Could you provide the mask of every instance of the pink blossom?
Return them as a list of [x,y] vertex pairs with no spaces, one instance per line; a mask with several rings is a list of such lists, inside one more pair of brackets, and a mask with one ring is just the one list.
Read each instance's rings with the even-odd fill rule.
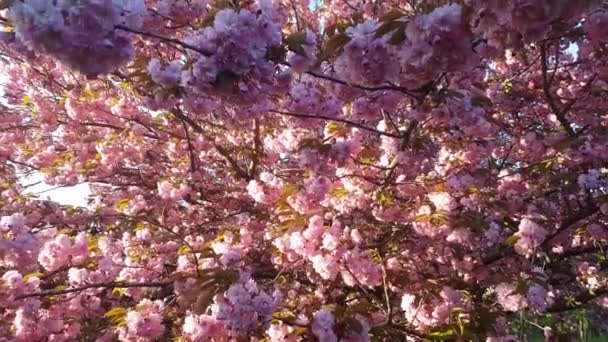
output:
[[226,333],[222,322],[209,315],[196,315],[190,314],[185,317],[182,329],[185,336],[186,336],[194,341],[204,341],[223,336]]
[[608,42],[606,37],[608,37],[607,25],[608,23],[608,12],[604,10],[600,10],[595,12],[588,17],[585,22],[583,26],[589,38],[594,45],[598,46],[602,43]]
[[514,246],[516,252],[522,255],[530,255],[544,240],[548,233],[545,229],[533,221],[527,218],[523,218],[520,222],[519,229],[517,233],[518,239]]
[[23,277],[18,271],[12,270],[9,271],[5,272],[2,277],[3,282],[4,281],[5,285],[12,289],[17,289],[23,286]]
[[333,280],[336,276],[338,272],[338,267],[335,258],[329,255],[317,254],[310,259],[313,267],[318,274],[324,279],[329,280]]
[[527,307],[528,303],[525,296],[521,294],[516,292],[516,286],[510,283],[501,283],[496,286],[495,290],[497,297],[498,303],[507,311],[518,311],[523,309]]
[[544,287],[537,284],[534,284],[529,287],[527,295],[527,299],[530,307],[540,312],[545,311],[547,307],[551,305],[553,301],[552,300],[548,291]]
[[314,335],[321,341],[334,342],[338,341],[337,337],[333,329],[335,320],[334,316],[330,312],[325,309],[322,309],[314,313],[313,317],[312,328],[311,328]]

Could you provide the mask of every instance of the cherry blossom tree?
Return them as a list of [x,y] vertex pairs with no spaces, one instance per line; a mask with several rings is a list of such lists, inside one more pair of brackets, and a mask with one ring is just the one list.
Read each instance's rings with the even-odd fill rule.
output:
[[[0,0],[0,54],[4,94],[0,112],[0,341],[395,341],[456,340],[516,341],[518,323],[536,324],[549,339],[559,332],[553,326],[534,323],[537,317],[559,317],[590,307],[608,311],[608,2],[595,0],[385,0],[255,0]],[[22,180],[33,173],[41,175],[52,186],[91,185],[88,207],[69,207],[34,197]]]

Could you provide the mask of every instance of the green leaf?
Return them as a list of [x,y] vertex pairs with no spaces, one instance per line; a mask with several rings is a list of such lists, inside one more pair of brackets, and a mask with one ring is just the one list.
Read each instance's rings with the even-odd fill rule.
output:
[[501,83],[501,85],[502,91],[507,94],[512,91],[513,85],[511,81],[512,80],[506,80]]
[[120,200],[119,200],[116,205],[118,210],[122,210],[126,209],[129,204],[129,200],[128,198],[124,198]]
[[296,317],[295,313],[287,309],[282,309],[284,310],[280,310],[273,313],[273,318],[277,319],[281,321],[288,321],[296,319],[297,315]]
[[344,46],[352,39],[345,33],[339,33],[332,36],[326,43],[320,55],[320,62],[322,62],[334,58],[340,54]]
[[391,32],[399,28],[404,24],[403,22],[395,21],[389,21],[384,23],[377,28],[375,32],[375,38],[379,38],[390,32]]
[[111,294],[114,295],[116,294],[117,295],[120,297],[124,297],[122,296],[126,295],[126,290],[125,288],[115,287],[114,289],[113,287]]
[[104,314],[104,317],[110,320],[114,326],[121,327],[119,326],[124,326],[126,323],[125,319],[127,314],[127,309],[126,309],[122,307],[115,307],[110,310]]
[[267,49],[265,58],[270,61],[278,64],[283,62],[285,60],[286,52],[287,52],[284,46],[278,45],[276,46],[272,46]]
[[336,197],[340,198],[346,196],[351,193],[350,192],[342,187],[337,187],[330,191],[330,195]]
[[432,225],[438,226],[443,224],[446,223],[447,219],[448,219],[448,215],[446,212],[442,211],[438,211],[432,214],[431,215],[429,221]]
[[401,11],[397,9],[393,9],[391,10],[380,18],[380,22],[384,22],[397,20],[398,19],[404,17],[406,13]]
[[31,97],[29,95],[25,95],[22,99],[21,104],[24,106],[28,106],[32,103],[31,101]]
[[347,329],[347,331],[353,331],[358,334],[359,334],[363,331],[363,327],[359,320],[356,319],[351,317],[347,317],[349,318],[345,318],[344,324]]
[[469,6],[468,6],[462,2],[461,3],[461,21],[463,25],[463,26],[467,27],[469,24],[471,16],[473,15],[474,11],[473,7]]
[[192,273],[184,272],[175,272],[173,273],[167,277],[169,280],[176,281],[180,281],[185,280],[189,278],[194,278],[196,275]]
[[460,317],[461,316],[456,316],[456,320],[458,324],[459,331],[458,332],[459,335],[463,335],[465,330],[464,322],[463,321]]
[[10,7],[14,0],[0,0],[0,10],[2,10],[6,9]]
[[388,41],[388,43],[393,45],[397,45],[401,43],[407,38],[406,31],[407,23],[403,23],[403,25],[400,25],[397,29],[391,36]]
[[184,255],[192,253],[192,251],[188,245],[182,245],[178,250],[178,254],[180,255]]
[[521,281],[518,281],[516,288],[508,295],[511,295],[522,294],[522,295],[527,293],[528,291],[528,286],[524,281],[520,280]]
[[471,104],[474,106],[487,108],[491,108],[493,106],[493,102],[488,97],[480,95],[478,95],[471,98]]
[[479,189],[476,185],[468,185],[466,189],[469,194],[472,194],[479,193],[480,190]]
[[433,332],[430,335],[431,338],[435,340],[448,340],[452,339],[457,335],[454,329],[452,328],[448,328],[450,329]]
[[377,198],[380,203],[385,206],[388,206],[394,203],[393,197],[390,193],[386,192],[380,192],[379,194],[378,192]]
[[348,133],[348,129],[346,129],[335,122],[328,122],[325,127],[326,131],[330,136],[337,137],[346,136]]
[[209,12],[207,16],[206,16],[201,20],[197,23],[195,25],[196,28],[200,29],[206,27],[212,26],[214,22],[218,9],[214,9]]
[[44,274],[40,272],[36,272],[28,274],[23,277],[23,281],[26,282],[31,279],[34,278],[40,278],[44,276]]
[[361,162],[367,164],[371,164],[374,160],[376,157],[375,151],[371,148],[367,147],[364,147],[359,154],[359,158]]
[[415,222],[428,222],[430,219],[430,215],[424,214],[420,215],[417,215],[415,218]]
[[296,184],[286,184],[282,189],[280,198],[282,199],[286,199],[288,197],[296,194],[300,189],[300,187]]
[[304,335],[308,332],[308,328],[306,327],[297,327],[292,334],[293,336],[298,337]]
[[221,92],[227,92],[232,90],[236,84],[240,79],[239,75],[229,70],[221,70],[217,75],[216,79],[213,83],[214,88]]
[[89,237],[87,243],[87,245],[88,251],[93,252],[97,252],[99,251],[98,242],[97,238],[93,237]]
[[313,138],[305,138],[307,139],[302,139],[299,143],[298,148],[297,146],[297,151],[302,151],[302,150],[307,148],[312,149],[319,149],[322,144],[322,143],[319,139]]
[[219,291],[219,286],[211,286],[201,290],[198,294],[195,302],[193,306],[193,311],[198,314],[202,314],[213,300],[214,296]]
[[303,56],[307,56],[303,46],[306,42],[307,36],[306,30],[290,34],[290,35],[285,38],[285,42],[289,50]]
[[293,228],[306,226],[306,220],[301,217],[296,217],[296,218],[284,221],[280,223],[276,226],[281,232],[286,231]]
[[505,245],[510,246],[516,245],[517,241],[522,237],[516,234],[514,234],[510,236],[504,241]]
[[89,102],[94,100],[100,95],[89,88],[85,88],[82,92],[82,93],[87,101],[89,101]]

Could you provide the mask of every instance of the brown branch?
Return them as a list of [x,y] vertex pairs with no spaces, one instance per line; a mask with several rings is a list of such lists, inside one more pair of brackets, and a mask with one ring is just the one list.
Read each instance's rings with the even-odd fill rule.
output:
[[41,169],[37,167],[27,163],[14,160],[10,158],[7,158],[6,160],[14,164],[20,165],[26,167],[28,167],[34,170],[39,170]]
[[565,115],[566,111],[558,106],[553,97],[550,90],[551,85],[548,78],[546,48],[545,42],[542,42],[540,47],[541,55],[541,65],[543,84],[543,92],[548,103],[550,108],[556,116],[558,120],[565,130],[567,134],[571,137],[575,137],[576,134],[571,124],[567,119]]
[[403,149],[409,145],[412,136],[415,130],[418,126],[420,121],[416,120],[412,120],[412,121],[405,132],[403,139],[401,143],[401,149]]
[[[600,209],[594,206],[590,206],[580,211],[575,215],[566,218],[554,232],[548,235],[538,248],[544,249],[548,247],[552,239],[559,235],[561,233],[566,230],[579,221],[591,216],[595,214],[598,210]],[[482,258],[483,265],[489,265],[505,257],[510,256],[514,254],[514,250],[511,248],[507,249],[500,249],[489,255]]]
[[260,124],[257,118],[254,121],[254,155],[252,164],[250,172],[251,175],[255,175],[256,173],[257,168],[259,164],[262,153],[262,142],[260,136]]
[[220,145],[216,144],[213,145],[220,155],[222,155],[228,162],[230,164],[236,175],[239,178],[249,181],[253,179],[253,177],[240,167],[234,158],[230,155],[229,151]]
[[387,273],[384,264],[382,264],[381,267],[382,270],[383,286],[384,293],[386,304],[387,324],[392,324],[392,315],[393,315],[391,302],[390,299],[388,290]]
[[283,115],[305,119],[310,119],[327,120],[331,121],[340,122],[349,125],[378,134],[395,138],[403,138],[402,135],[385,132],[376,129],[362,124],[357,122],[344,119],[321,115],[304,114],[300,113],[294,113],[282,111],[274,110],[270,110],[269,112]]
[[[222,155],[228,162],[231,166],[235,172],[237,177],[250,181],[250,180],[254,178],[250,176],[246,171],[242,169],[226,149],[218,144],[213,145],[220,155]],[[197,133],[204,134],[204,129],[194,121],[183,113],[180,108],[174,108],[174,110],[170,112],[179,119],[189,124]]]
[[194,262],[197,275],[200,271],[200,264],[194,248],[185,238],[182,234],[178,234],[171,229],[167,227],[153,219],[144,217],[133,217],[126,215],[121,216],[133,222],[137,222],[138,220],[146,222],[160,228],[166,232],[170,235],[181,241],[184,245],[188,247]]
[[594,291],[585,290],[576,295],[572,299],[568,300],[564,297],[551,306],[545,311],[551,313],[568,311],[577,309],[582,307],[594,299],[608,294],[608,288],[602,288]]
[[320,78],[329,81],[346,86],[366,91],[397,91],[408,95],[416,99],[420,99],[421,94],[417,94],[413,91],[401,86],[393,85],[386,85],[374,87],[366,86],[358,84],[354,84],[325,74],[314,71],[305,72],[314,77]]
[[589,217],[593,215],[599,211],[599,208],[595,206],[588,206],[578,212],[577,214],[567,218],[562,223],[557,230],[547,236],[543,242],[541,243],[540,248],[547,248],[551,240],[570,227],[579,221]]
[[164,287],[169,285],[173,283],[173,281],[166,281],[162,282],[136,282],[132,283],[116,282],[89,284],[78,287],[68,289],[60,290],[50,290],[31,293],[20,295],[15,297],[16,301],[17,300],[34,297],[40,297],[60,295],[72,293],[94,288],[124,288],[147,287]]
[[190,50],[195,51],[205,56],[209,56],[213,55],[213,53],[201,49],[189,44],[177,39],[161,36],[156,34],[138,30],[134,29],[121,25],[115,25],[114,28],[120,30],[140,35],[158,39],[167,42],[178,45]]
[[[93,122],[80,122],[76,123],[85,126],[99,127],[113,129],[119,131],[124,131],[124,128],[105,123]],[[151,139],[160,140],[160,138],[156,135],[157,136],[150,134],[144,133],[143,136],[144,136]],[[69,123],[65,122],[59,121],[59,123],[66,125]]]
[[[574,105],[578,100],[580,98],[576,97],[572,99],[564,106],[563,110],[564,114],[568,112]],[[592,85],[593,81],[597,78],[598,74],[594,74],[579,91],[584,92]]]

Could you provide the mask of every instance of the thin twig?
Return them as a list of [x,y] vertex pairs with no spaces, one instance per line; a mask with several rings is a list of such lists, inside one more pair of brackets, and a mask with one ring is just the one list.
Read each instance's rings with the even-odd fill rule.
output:
[[396,134],[381,131],[354,121],[322,115],[318,115],[298,113],[294,113],[282,111],[274,110],[270,110],[269,112],[283,115],[305,119],[313,119],[334,121],[343,123],[349,125],[381,135],[387,136],[395,138],[403,138],[403,136]]
[[138,30],[134,29],[121,25],[115,25],[114,28],[120,30],[140,35],[158,39],[167,42],[184,47],[185,48],[199,53],[207,57],[213,55],[213,53],[201,49],[189,44],[177,39],[161,36],[156,34]]
[[541,67],[543,83],[543,92],[548,103],[550,108],[556,116],[558,120],[565,130],[569,137],[575,137],[576,134],[570,122],[566,119],[564,110],[559,108],[552,95],[550,90],[551,85],[548,78],[547,65],[546,46],[544,42],[540,45],[541,57]]
[[173,283],[172,281],[166,281],[162,282],[136,282],[132,283],[116,282],[101,283],[89,284],[78,287],[68,289],[60,290],[49,290],[25,294],[15,297],[16,301],[17,300],[34,297],[40,297],[60,295],[72,293],[94,288],[124,288],[147,287],[164,287],[169,285]]
[[[217,144],[214,144],[215,149],[226,159],[231,166],[235,172],[237,177],[250,181],[253,177],[249,175],[246,171],[241,168],[236,161],[225,148]],[[171,113],[179,119],[188,123],[197,133],[204,134],[204,129],[190,118],[183,113],[179,108],[175,108]]]
[[393,91],[397,91],[408,95],[416,99],[420,99],[420,95],[415,93],[404,87],[399,86],[395,85],[385,85],[381,86],[373,87],[350,83],[343,80],[338,79],[328,75],[314,71],[305,72],[314,77],[320,78],[326,80],[346,86],[352,87],[358,89],[368,91],[387,91],[385,90]]
[[188,128],[186,122],[182,121],[182,123],[185,133],[187,139],[187,143],[189,152],[190,162],[190,171],[194,173],[197,169],[196,162],[196,157],[194,151],[194,147],[191,140]]
[[389,326],[392,322],[392,308],[388,291],[388,286],[386,269],[383,263],[381,266],[382,271],[383,285],[384,292],[386,304],[387,310],[386,308],[387,316],[387,323]]

